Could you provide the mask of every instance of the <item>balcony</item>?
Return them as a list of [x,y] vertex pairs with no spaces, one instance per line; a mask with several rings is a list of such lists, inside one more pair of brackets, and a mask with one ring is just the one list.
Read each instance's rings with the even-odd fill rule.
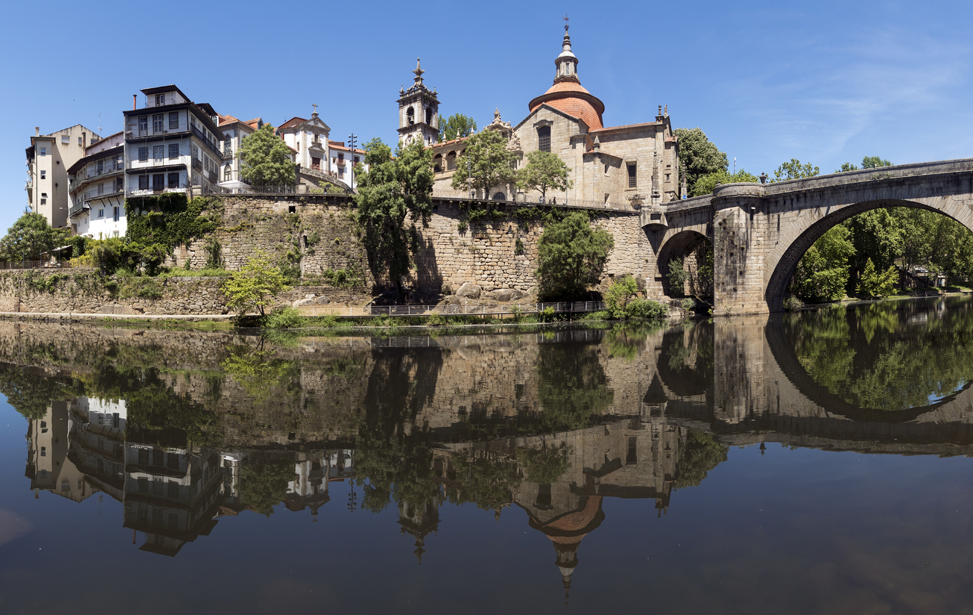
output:
[[72,206],[69,210],[69,217],[72,218],[86,210],[90,209],[89,205],[85,202]]
[[220,147],[220,144],[208,138],[205,133],[195,126],[191,126],[191,132],[196,136],[217,155],[217,160],[223,160],[223,154]]

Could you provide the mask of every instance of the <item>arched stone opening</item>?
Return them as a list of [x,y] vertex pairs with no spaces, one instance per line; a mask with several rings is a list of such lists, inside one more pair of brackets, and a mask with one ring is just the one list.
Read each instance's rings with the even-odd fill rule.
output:
[[434,172],[439,173],[444,170],[443,165],[443,157],[440,153],[434,156],[433,161]]
[[765,266],[766,277],[765,298],[768,308],[772,312],[780,312],[784,310],[784,300],[788,293],[788,288],[800,260],[811,246],[828,231],[840,223],[860,214],[877,209],[899,207],[905,207],[923,209],[947,216],[973,231],[973,214],[968,210],[962,211],[968,216],[954,216],[939,208],[915,201],[899,200],[871,200],[851,204],[831,212],[818,219],[807,217],[783,232],[782,236],[791,235],[796,237],[791,243],[769,254]]
[[506,199],[505,194],[502,192],[496,192],[491,198],[491,200],[496,201],[505,201]]
[[415,121],[415,112],[414,108],[410,107],[407,110],[407,119],[408,125],[414,125]]
[[456,166],[456,159],[457,155],[455,151],[449,151],[446,156],[446,170],[448,171],[455,170]]
[[[686,230],[675,234],[666,241],[659,252],[658,263],[663,291],[666,296],[676,298],[693,296],[711,298],[713,294],[713,246],[707,237],[699,232]],[[680,277],[684,278],[680,287],[677,282]],[[680,269],[685,275],[677,274]]]
[[712,323],[701,323],[691,328],[674,328],[665,332],[662,341],[662,351],[659,355],[657,368],[660,379],[670,393],[683,398],[702,397],[710,390],[714,382],[714,329]]

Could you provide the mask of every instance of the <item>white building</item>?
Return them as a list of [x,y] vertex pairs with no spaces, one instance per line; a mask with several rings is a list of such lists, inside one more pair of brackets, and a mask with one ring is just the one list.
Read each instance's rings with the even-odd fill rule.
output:
[[85,147],[85,155],[68,169],[69,187],[69,223],[75,234],[100,239],[125,236],[127,226],[124,202],[124,136],[121,131]]
[[207,103],[195,104],[174,85],[142,89],[145,96],[143,109],[137,108],[137,97],[133,97],[133,109],[124,112],[126,178],[125,197],[148,196],[171,192],[186,193],[190,196],[216,191],[223,159],[222,134],[218,126],[218,115]]
[[366,171],[368,165],[364,165],[364,161],[366,152],[364,150],[347,148],[344,142],[333,141],[329,141],[330,156],[329,165],[329,171],[332,176],[345,183],[350,185],[354,190],[357,186],[357,177],[352,172],[354,165],[361,163]]
[[328,138],[331,129],[319,117],[315,110],[309,119],[294,117],[280,125],[276,130],[276,134],[281,137],[288,146],[297,152],[295,161],[302,169],[326,173],[329,153],[329,143]]
[[26,186],[29,210],[44,216],[52,227],[59,228],[67,226],[69,207],[68,169],[84,156],[86,146],[97,141],[99,137],[96,133],[79,124],[47,135],[41,135],[39,127],[35,128],[35,134],[31,139],[31,145],[26,150],[26,159],[28,178]]
[[240,176],[240,158],[236,155],[239,151],[243,139],[254,132],[262,126],[263,122],[261,118],[257,118],[247,121],[242,121],[235,117],[228,115],[219,115],[219,128],[222,134],[223,150],[223,165],[219,182],[219,186],[224,189],[235,193],[249,191],[249,186]]

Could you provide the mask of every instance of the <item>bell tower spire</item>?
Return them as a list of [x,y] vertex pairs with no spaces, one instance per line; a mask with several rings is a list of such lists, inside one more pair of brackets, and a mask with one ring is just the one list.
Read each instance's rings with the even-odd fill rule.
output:
[[565,32],[562,44],[562,51],[555,61],[557,69],[555,83],[563,81],[572,81],[580,83],[577,73],[578,58],[573,54],[571,44],[569,33],[569,19],[566,15],[563,19],[565,22]]
[[431,91],[424,85],[422,76],[426,72],[421,67],[421,61],[417,57],[417,65],[413,72],[415,76],[413,85],[408,89],[400,89],[400,96],[398,100],[400,119],[398,131],[400,144],[406,145],[418,139],[427,147],[438,141],[439,131],[438,127],[439,121],[438,107],[439,103],[435,89]]

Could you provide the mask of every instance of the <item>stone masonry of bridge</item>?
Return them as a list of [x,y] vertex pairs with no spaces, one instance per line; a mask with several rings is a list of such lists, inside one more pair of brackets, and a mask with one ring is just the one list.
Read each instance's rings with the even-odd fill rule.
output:
[[769,184],[730,184],[717,187],[713,194],[682,201],[669,206],[642,207],[642,223],[658,264],[654,277],[647,280],[651,295],[662,298],[666,290],[662,283],[670,259],[679,256],[692,239],[702,235],[712,242],[714,250],[714,292],[715,314],[723,315],[782,311],[788,283],[798,262],[808,248],[829,229],[843,220],[872,209],[896,206],[918,207],[942,213],[973,230],[973,158],[871,169]]

